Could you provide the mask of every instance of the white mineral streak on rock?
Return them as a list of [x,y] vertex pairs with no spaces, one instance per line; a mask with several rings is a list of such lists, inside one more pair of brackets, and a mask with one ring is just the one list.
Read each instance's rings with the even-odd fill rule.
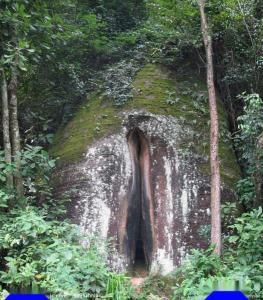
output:
[[96,147],[90,147],[88,150],[87,155],[86,153],[86,158],[88,158],[90,156],[94,156],[96,153]]
[[98,207],[100,212],[99,214],[99,218],[100,218],[98,222],[100,224],[101,230],[101,237],[105,239],[107,238],[108,228],[110,219],[111,211],[109,207],[102,201],[104,200],[100,200],[98,203]]
[[132,173],[132,169],[130,155],[126,138],[126,136],[124,140],[123,138],[122,149],[123,161],[124,169],[122,171],[123,177],[124,175],[123,179],[126,185],[128,184],[127,180],[131,174]]
[[164,166],[166,178],[166,188],[167,200],[166,211],[168,224],[171,226],[173,221],[174,212],[173,207],[173,202],[172,183],[172,174],[171,165],[171,161],[165,157],[163,157],[164,162]]
[[152,264],[150,272],[152,274],[158,273],[159,274],[165,275],[173,271],[174,269],[173,257],[172,257],[170,253],[166,253],[168,252],[164,249],[158,249],[154,262]]
[[198,188],[197,182],[194,182],[193,187],[192,185],[192,190],[194,197],[194,201],[198,200],[197,199],[199,187]]
[[[116,221],[116,216],[118,216],[119,201],[123,199],[127,193],[128,181],[132,171],[129,151],[125,132],[112,135],[96,142],[93,146],[88,148],[85,161],[82,166],[80,173],[84,175],[87,180],[87,188],[82,190],[80,194],[80,201],[79,205],[82,209],[80,225],[83,232],[90,236],[95,235],[103,239],[109,238],[108,234],[110,222]],[[125,267],[125,258],[112,252],[110,263],[114,268],[123,271]],[[116,242],[117,235],[113,238]]]
[[183,189],[182,191],[180,200],[182,211],[183,222],[185,223],[187,222],[188,208],[188,201],[189,201],[188,197],[189,193],[189,189],[187,177],[187,174],[184,174],[183,179]]
[[[165,211],[166,215],[165,219],[167,220],[165,227],[166,243],[166,249],[165,249],[167,258],[168,257],[173,257],[173,248],[172,244],[173,234],[173,230],[174,210],[173,204],[174,198],[173,200],[172,185],[172,169],[171,162],[169,158],[163,157],[164,163],[164,167],[166,179],[166,197],[167,195],[166,207]],[[166,265],[167,261],[165,260],[163,261],[164,265],[162,268],[167,269]],[[162,264],[162,260],[160,263]]]
[[180,254],[180,263],[182,263],[182,262],[185,258],[187,254],[187,253],[186,249],[184,245],[182,245],[178,250]]
[[[80,224],[83,230],[89,234],[97,234],[102,238],[107,238],[108,231],[111,213],[111,210],[108,204],[109,198],[112,198],[113,190],[113,184],[117,179],[117,174],[113,174],[106,179],[102,177],[106,175],[104,170],[114,168],[114,158],[109,158],[111,154],[115,154],[118,156],[124,151],[119,146],[124,144],[122,139],[120,142],[120,137],[117,136],[111,139],[110,143],[105,139],[99,146],[97,145],[88,149],[86,156],[86,161],[83,168],[83,171],[88,179],[88,183],[89,187],[88,191],[83,190],[81,197],[81,202],[84,207],[83,213],[81,217],[81,222]],[[103,151],[107,151],[108,158],[103,155]]]
[[112,249],[112,250],[109,257],[108,258],[108,263],[112,268],[114,271],[119,272],[123,272],[127,271],[126,257],[125,257],[119,253],[118,253],[116,249]]
[[174,160],[174,166],[176,173],[177,175],[180,167],[180,159],[177,153],[177,149],[175,147],[174,151],[175,149]]
[[80,226],[84,232],[90,235],[95,235],[99,234],[100,238],[107,238],[108,228],[111,213],[110,208],[106,205],[105,201],[105,193],[101,193],[99,198],[96,193],[97,197],[93,196],[95,194],[86,195],[82,200],[83,205],[85,205],[84,212],[81,218]]

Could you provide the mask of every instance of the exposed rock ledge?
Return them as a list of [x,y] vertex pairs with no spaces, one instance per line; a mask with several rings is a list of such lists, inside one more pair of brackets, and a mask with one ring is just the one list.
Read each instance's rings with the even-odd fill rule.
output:
[[[106,238],[110,238],[113,246],[108,259],[114,268],[125,270],[133,268],[137,261],[144,263],[151,272],[167,273],[179,265],[191,248],[205,247],[209,241],[201,234],[210,222],[210,195],[208,157],[209,128],[208,123],[209,117],[203,84],[195,78],[194,72],[192,78],[183,76],[176,78],[165,69],[152,65],[147,65],[137,76],[134,82],[134,99],[120,109],[98,96],[94,96],[79,112],[69,124],[58,132],[52,153],[60,156],[62,163],[55,176],[56,188],[59,194],[71,190],[72,201],[69,209],[71,218],[80,225],[84,232]],[[222,193],[224,201],[235,201],[235,196],[232,188],[233,182],[239,177],[239,172],[228,136],[226,116],[219,102],[221,129],[220,149],[222,176]]]

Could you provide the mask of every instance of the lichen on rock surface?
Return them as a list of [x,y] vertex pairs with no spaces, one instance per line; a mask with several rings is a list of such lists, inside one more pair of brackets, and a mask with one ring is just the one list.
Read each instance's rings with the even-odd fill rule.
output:
[[[205,85],[195,72],[184,74],[174,74],[162,66],[149,64],[143,67],[134,80],[133,84],[134,98],[121,107],[114,106],[110,100],[94,94],[80,110],[68,125],[57,133],[51,153],[60,157],[61,162],[56,175],[56,189],[59,194],[74,187],[70,212],[72,219],[79,223],[84,231],[89,234],[99,235],[103,238],[110,238],[114,250],[109,258],[112,265],[123,269],[132,268],[136,259],[137,244],[141,242],[145,258],[145,263],[150,271],[167,273],[180,264],[189,249],[196,247],[205,247],[208,241],[200,235],[200,228],[210,223],[209,206],[210,197],[209,170],[209,114]],[[220,101],[218,101],[220,117],[220,156],[222,179],[222,193],[225,200],[234,200],[233,184],[239,176],[239,171],[228,134],[227,118]],[[128,135],[134,130],[138,130],[138,134],[133,137],[134,151],[128,144]],[[134,207],[135,197],[138,204],[139,208]],[[137,220],[136,224],[130,224],[132,220]],[[134,194],[137,189],[140,196]],[[135,172],[139,173],[134,177]]]

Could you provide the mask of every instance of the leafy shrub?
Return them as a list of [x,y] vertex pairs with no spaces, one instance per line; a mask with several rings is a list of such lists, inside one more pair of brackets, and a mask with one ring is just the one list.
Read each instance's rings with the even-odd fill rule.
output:
[[15,167],[15,165],[13,164],[7,164],[5,160],[4,151],[1,150],[0,153],[0,186],[4,186],[4,185],[6,181],[6,175],[9,173],[14,171]]
[[[24,180],[25,195],[27,196],[27,201],[32,200],[44,201],[51,197],[52,193],[52,189],[50,185],[51,173],[54,169],[56,160],[50,158],[48,152],[39,146],[34,146],[26,145],[19,155],[21,156],[21,174]],[[7,207],[7,200],[14,197],[14,190],[9,190],[5,187],[6,177],[8,173],[13,173],[17,167],[13,164],[6,164],[3,151],[0,151],[0,169],[1,173],[0,178],[0,207]]]
[[174,277],[176,278],[176,282],[174,288],[174,299],[194,299],[194,297],[203,297],[209,293],[213,288],[214,277],[223,277],[225,273],[224,267],[221,263],[219,256],[213,252],[213,248],[209,248],[206,250],[192,250],[191,254],[188,258],[186,262],[175,272]]
[[229,289],[233,290],[238,289],[243,291],[253,299],[261,299],[263,295],[263,217],[262,207],[241,215],[233,225],[229,226],[233,234],[227,238],[227,243],[228,249],[224,251],[224,255],[221,259],[214,253],[212,248],[205,250],[194,250],[185,263],[173,274],[174,278],[174,299],[202,299],[213,290],[218,289]]
[[8,201],[10,198],[10,194],[6,191],[4,189],[0,189],[0,208],[7,208],[8,206]]
[[249,265],[261,260],[263,260],[263,217],[262,208],[260,207],[257,209],[255,209],[250,212],[242,214],[242,216],[236,219],[236,223],[229,227],[234,230],[235,234],[229,237],[229,241],[233,246],[232,252],[234,252],[236,256],[236,262],[242,265]]
[[227,235],[227,228],[235,222],[235,218],[239,215],[240,215],[239,209],[236,202],[226,202],[221,205],[221,213],[223,229],[223,233],[225,230]]
[[255,185],[255,184],[250,176],[241,179],[236,183],[236,187],[237,193],[239,197],[239,201],[247,207],[249,207],[254,201],[256,196]]
[[244,102],[244,111],[242,115],[237,118],[239,131],[235,138],[236,143],[236,147],[240,153],[240,162],[244,168],[244,178],[237,183],[237,190],[239,195],[240,201],[244,204],[246,208],[250,208],[252,204],[255,207],[257,195],[255,190],[257,190],[263,175],[263,155],[261,147],[259,145],[261,134],[263,130],[263,119],[262,115],[263,111],[263,102],[258,94],[247,94],[243,93],[237,97]]
[[225,262],[228,266],[233,278],[236,278],[243,289],[251,298],[256,297],[255,299],[259,299],[263,297],[263,224],[263,217],[262,208],[255,209],[250,212],[242,214],[239,218],[237,218],[235,223],[229,227],[233,230],[233,234],[227,239],[230,246],[225,258]]
[[[21,153],[22,174],[24,178],[26,192],[24,201],[9,206],[8,201],[13,192],[0,187],[0,209],[5,209],[5,213],[0,213],[0,255],[3,259],[0,263],[0,294],[5,294],[5,289],[11,292],[43,292],[50,295],[55,299],[67,298],[82,299],[88,297],[104,296],[111,299],[128,299],[131,291],[127,278],[120,274],[111,273],[106,265],[107,256],[106,243],[82,236],[77,226],[65,221],[57,222],[55,218],[63,212],[64,203],[58,203],[53,199],[50,185],[51,173],[55,166],[55,160],[50,158],[47,152],[41,147],[27,145]],[[5,170],[9,168],[12,172],[15,168],[11,168],[1,159],[0,169]],[[3,185],[7,172],[3,172]],[[80,244],[85,243],[85,247]]]
[[57,294],[64,295],[68,297],[78,294],[83,294],[88,293],[94,295],[98,295],[105,292],[108,275],[108,270],[106,266],[106,254],[103,247],[99,247],[91,241],[89,241],[89,247],[85,248],[80,245],[80,234],[76,226],[65,222],[47,221],[44,213],[32,207],[28,207],[24,210],[12,210],[8,216],[1,216],[0,222],[1,227],[0,232],[0,251],[4,254],[5,266],[4,270],[0,272],[0,282],[6,289],[15,292],[36,292],[41,291],[51,294]]
[[41,147],[37,146],[26,145],[23,150],[21,154],[22,175],[24,179],[24,183],[26,190],[27,196],[30,196],[32,198],[47,196],[51,196],[50,178],[52,170],[54,169],[56,160],[50,158],[48,152]]
[[0,209],[8,209],[18,205],[35,205],[44,209],[48,212],[49,219],[60,217],[65,215],[66,211],[65,204],[70,200],[68,194],[64,193],[60,199],[56,201],[53,196],[53,190],[51,182],[52,174],[56,164],[56,159],[51,158],[46,150],[45,150],[40,146],[25,145],[24,149],[20,152],[21,158],[21,173],[23,178],[25,197],[22,199],[15,199],[16,195],[14,190],[6,187],[6,177],[8,173],[13,173],[16,168],[14,164],[6,164],[3,151],[0,151]]
[[249,166],[256,164],[256,156],[255,158],[257,141],[259,136],[263,130],[263,119],[262,115],[263,111],[263,102],[258,94],[249,94],[243,93],[237,97],[244,102],[244,111],[242,115],[237,118],[238,126],[240,131],[237,137],[240,146],[242,150],[242,158]]

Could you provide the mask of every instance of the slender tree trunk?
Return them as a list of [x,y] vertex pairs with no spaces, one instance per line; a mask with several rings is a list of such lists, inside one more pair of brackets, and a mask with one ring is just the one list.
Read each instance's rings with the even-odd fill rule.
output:
[[[5,157],[5,161],[8,165],[12,163],[12,154],[10,138],[10,130],[9,126],[10,122],[9,118],[8,95],[7,84],[4,70],[1,70],[2,76],[1,95],[2,93],[2,117],[3,137],[4,151]],[[9,188],[13,188],[13,175],[11,172],[7,174],[7,187]]]
[[217,107],[215,89],[214,82],[212,48],[212,41],[207,22],[205,12],[205,0],[199,0],[199,5],[201,17],[201,28],[206,52],[207,74],[207,84],[209,100],[210,118],[211,123],[210,132],[210,156],[211,178],[211,243],[215,245],[215,251],[219,256],[221,253],[221,221],[220,198],[220,171],[218,154],[219,132],[219,127]]
[[17,88],[18,82],[17,69],[16,65],[12,67],[11,72],[11,79],[9,84],[10,104],[10,123],[11,131],[12,151],[13,159],[16,166],[15,177],[15,186],[18,198],[21,198],[23,195],[23,181],[21,173],[21,158],[20,151],[21,153],[20,138],[19,126],[18,119],[17,94]]

